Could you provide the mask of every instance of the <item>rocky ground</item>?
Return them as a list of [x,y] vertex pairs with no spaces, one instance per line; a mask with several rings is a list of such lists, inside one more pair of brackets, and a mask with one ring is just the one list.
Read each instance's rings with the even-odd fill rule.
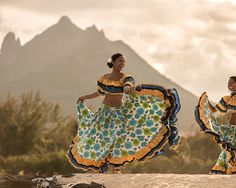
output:
[[38,187],[57,188],[108,188],[172,188],[180,188],[184,187],[199,188],[210,188],[225,187],[230,188],[236,187],[236,175],[211,175],[203,174],[205,175],[193,174],[194,175],[186,174],[114,174],[92,174],[88,173],[86,174],[75,174],[64,176],[59,175],[52,178],[44,179],[36,179],[34,183],[32,183],[32,179],[28,178],[24,178],[5,176],[0,177],[0,188],[30,188],[37,187],[37,181],[38,183]]

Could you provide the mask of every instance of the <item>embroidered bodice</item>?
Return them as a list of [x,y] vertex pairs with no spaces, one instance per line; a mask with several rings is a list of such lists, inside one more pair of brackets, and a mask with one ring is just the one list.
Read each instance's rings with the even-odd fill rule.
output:
[[231,112],[236,113],[236,95],[232,95],[234,96],[226,96],[222,97],[222,98],[218,103],[216,106],[217,109],[222,112],[227,112],[227,111]]
[[135,82],[133,77],[129,75],[122,73],[121,76],[122,77],[118,80],[111,80],[105,75],[101,76],[97,82],[98,90],[98,92],[102,95],[108,94],[115,95],[122,95],[124,91],[124,87],[128,85],[133,87],[135,86]]

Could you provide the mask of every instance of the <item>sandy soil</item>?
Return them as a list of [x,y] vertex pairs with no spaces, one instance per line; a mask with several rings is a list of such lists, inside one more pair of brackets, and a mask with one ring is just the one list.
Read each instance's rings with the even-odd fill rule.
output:
[[107,188],[166,188],[180,188],[184,187],[199,188],[203,187],[204,188],[210,188],[225,187],[230,188],[236,187],[236,175],[200,175],[196,174],[192,175],[186,174],[114,174],[116,175],[110,174],[75,174],[71,177],[67,177],[57,176],[58,181],[66,188],[72,187],[72,184],[80,183],[84,183],[89,184],[92,182],[96,182],[97,183],[102,184]]
[[[63,176],[59,175],[55,177],[57,182],[50,188],[71,188],[77,184],[77,188],[80,187],[91,187],[95,188],[99,188],[103,186],[82,186],[82,184],[90,185],[92,181],[93,182],[103,185],[106,188],[183,188],[181,187],[188,188],[188,187],[195,188],[221,188],[223,187],[232,188],[236,187],[236,175],[206,175],[192,174],[194,175],[186,174],[114,174],[96,174],[89,173],[85,174],[74,174],[67,176]],[[0,188],[36,188],[36,184],[32,183],[32,178],[28,177],[2,176],[0,176]],[[45,188],[46,186],[42,186]]]

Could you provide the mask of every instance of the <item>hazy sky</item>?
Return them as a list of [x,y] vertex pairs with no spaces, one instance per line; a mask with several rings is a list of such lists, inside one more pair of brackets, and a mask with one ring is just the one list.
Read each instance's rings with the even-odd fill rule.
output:
[[228,77],[232,75],[236,75],[236,0],[115,0],[19,0],[0,0],[0,44],[8,31],[14,31],[23,44],[48,27],[57,22],[62,15],[67,15],[79,27],[83,29],[94,24],[100,29],[103,29],[108,39],[113,40],[121,39],[128,44],[142,57],[151,64],[163,74],[192,92],[198,95],[205,91],[209,93],[210,99],[219,100],[221,96],[228,93],[227,86]]

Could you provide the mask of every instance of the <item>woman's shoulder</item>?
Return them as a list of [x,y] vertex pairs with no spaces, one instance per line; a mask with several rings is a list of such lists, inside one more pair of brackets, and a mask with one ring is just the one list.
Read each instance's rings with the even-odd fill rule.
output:
[[231,96],[230,95],[226,95],[222,97],[222,100],[226,100],[225,101],[229,99],[230,99]]
[[110,76],[110,73],[106,74],[104,74],[101,76],[100,77],[98,80],[98,83],[100,83],[104,85],[111,86],[119,86],[121,85],[121,81],[119,81],[122,80],[123,76],[124,76],[122,72],[121,79],[119,80],[115,80],[111,80],[109,76]]
[[224,96],[220,99],[227,103],[231,98],[232,100],[232,96],[230,95],[226,95]]
[[236,106],[236,96],[234,95],[235,96],[227,95],[225,96],[223,96],[221,100],[221,101],[227,105]]
[[[109,73],[105,73],[107,74],[103,74],[103,75],[99,77],[99,81],[101,79],[102,80],[106,79],[110,80],[110,77],[111,74]],[[126,74],[122,72],[121,73],[120,80],[124,79],[127,77],[133,77],[129,74]],[[111,80],[111,81],[115,81],[113,80]],[[119,80],[115,80],[117,81],[119,81]]]
[[101,74],[103,75],[99,76],[98,81],[101,81],[107,78],[108,78],[109,74]]
[[134,79],[133,78],[133,76],[132,75],[127,73],[123,73],[122,78],[120,79],[124,80],[130,78]]

